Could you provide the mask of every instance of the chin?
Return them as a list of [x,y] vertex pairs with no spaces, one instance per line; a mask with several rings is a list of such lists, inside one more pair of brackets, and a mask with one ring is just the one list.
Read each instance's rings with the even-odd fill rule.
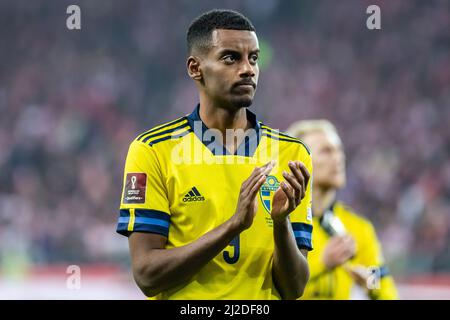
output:
[[318,184],[320,185],[325,189],[332,189],[337,190],[341,189],[345,186],[345,182],[342,180],[336,180],[332,179],[334,180],[323,181],[323,183]]
[[334,188],[337,189],[342,189],[345,185],[345,181],[343,180],[338,180],[340,181],[335,181],[332,183]]
[[246,98],[242,97],[243,98],[233,99],[232,103],[235,107],[240,108],[247,108],[251,106],[253,102],[253,98],[247,97]]

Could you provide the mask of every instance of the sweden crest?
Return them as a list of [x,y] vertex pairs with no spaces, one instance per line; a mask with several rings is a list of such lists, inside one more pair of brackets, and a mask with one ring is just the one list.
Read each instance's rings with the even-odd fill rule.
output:
[[272,199],[273,195],[277,189],[278,189],[280,184],[276,177],[271,175],[267,176],[266,181],[259,190],[261,202],[266,211],[270,214],[271,210]]

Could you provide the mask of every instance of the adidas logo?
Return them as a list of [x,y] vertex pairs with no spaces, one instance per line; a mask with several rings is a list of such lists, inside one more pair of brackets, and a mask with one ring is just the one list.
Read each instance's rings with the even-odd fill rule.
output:
[[203,201],[205,201],[205,199],[199,192],[196,187],[192,187],[192,189],[184,196],[183,201],[184,202]]

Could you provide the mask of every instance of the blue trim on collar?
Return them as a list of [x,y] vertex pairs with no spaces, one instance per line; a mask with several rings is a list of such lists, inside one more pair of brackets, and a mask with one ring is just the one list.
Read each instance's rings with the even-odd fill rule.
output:
[[[198,104],[191,114],[187,115],[187,119],[191,128],[195,134],[210,151],[215,155],[231,155],[222,143],[221,141],[215,141],[215,136],[207,135],[213,139],[205,139],[205,132],[209,129],[204,123],[201,119],[199,114],[200,104]],[[246,108],[247,119],[254,124],[253,128],[256,133],[245,137],[243,142],[239,145],[234,155],[242,155],[248,157],[253,156],[258,146],[261,139],[261,131],[260,124],[256,117],[254,113],[247,109]],[[195,123],[197,122],[201,122],[201,132],[196,128]]]

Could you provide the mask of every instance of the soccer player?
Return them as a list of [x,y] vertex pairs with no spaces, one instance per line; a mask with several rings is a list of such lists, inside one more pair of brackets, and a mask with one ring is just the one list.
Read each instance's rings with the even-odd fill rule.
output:
[[[310,280],[305,291],[303,299],[350,299],[354,292],[364,292],[369,299],[394,299],[398,298],[394,282],[385,264],[382,256],[381,247],[372,224],[366,219],[358,215],[350,208],[336,199],[336,192],[345,186],[345,157],[341,141],[334,126],[328,120],[305,120],[294,123],[287,129],[287,133],[303,140],[310,148],[312,155],[314,169],[313,194],[313,201],[314,251],[310,253],[308,262],[311,270]],[[359,286],[359,290],[352,291],[354,284]]]
[[261,123],[249,109],[257,87],[259,47],[255,29],[249,20],[239,13],[227,10],[214,10],[203,14],[192,22],[187,33],[188,54],[187,71],[199,91],[199,103],[192,113],[142,133],[131,143],[125,164],[124,184],[117,231],[128,237],[134,278],[137,284],[146,296],[158,299],[295,299],[301,296],[309,277],[307,253],[311,248],[311,185],[312,163],[308,150],[303,143]]

